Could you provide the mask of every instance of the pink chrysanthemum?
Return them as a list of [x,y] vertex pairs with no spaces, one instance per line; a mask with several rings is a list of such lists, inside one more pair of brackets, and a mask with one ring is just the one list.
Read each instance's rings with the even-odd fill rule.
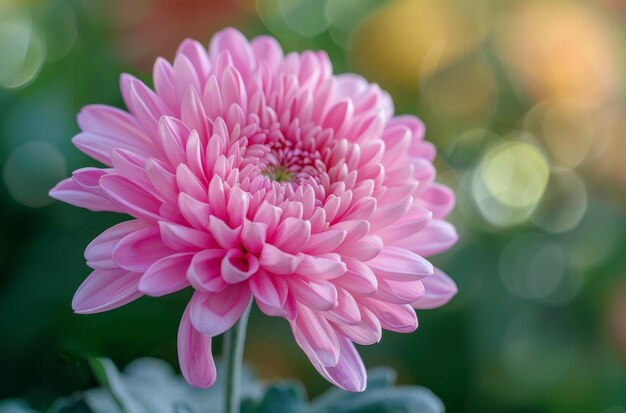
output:
[[296,341],[322,376],[343,389],[360,392],[366,385],[366,371],[353,343],[366,345],[380,341],[382,329],[406,333],[414,331],[418,326],[415,310],[443,305],[457,292],[454,282],[423,258],[446,250],[458,240],[453,226],[443,220],[454,206],[453,192],[434,182],[434,145],[423,141],[424,127],[415,116],[393,116],[392,102],[385,92],[354,74],[333,76],[330,60],[322,51],[284,54],[274,38],[262,36],[248,42],[240,32],[228,28],[213,37],[208,52],[199,43],[187,40],[180,46],[173,64],[159,58],[154,67],[154,91],[130,75],[121,76],[121,91],[129,112],[102,105],[87,106],[77,117],[82,131],[73,140],[75,146],[107,167],[79,169],[50,192],[54,198],[89,210],[120,212],[134,217],[107,230],[86,247],[85,258],[93,271],[79,288],[72,303],[76,313],[95,313],[115,308],[145,295],[160,296],[190,287],[195,290],[181,321],[178,339],[180,366],[186,379],[195,386],[209,387],[217,376],[211,352],[211,338],[225,332],[239,319],[252,297],[263,313],[288,319]]

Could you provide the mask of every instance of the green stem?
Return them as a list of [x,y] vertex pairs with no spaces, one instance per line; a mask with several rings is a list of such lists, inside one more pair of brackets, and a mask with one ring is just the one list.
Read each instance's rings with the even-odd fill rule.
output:
[[225,333],[224,338],[223,362],[225,363],[225,382],[224,391],[225,413],[240,413],[240,397],[241,389],[243,357],[248,319],[252,304],[252,300],[237,323]]

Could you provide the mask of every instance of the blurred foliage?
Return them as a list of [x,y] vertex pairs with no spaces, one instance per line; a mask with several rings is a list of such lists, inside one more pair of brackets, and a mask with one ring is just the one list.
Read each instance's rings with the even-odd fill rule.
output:
[[[626,2],[620,0],[306,0],[168,1],[164,0],[0,0],[0,259],[4,267],[0,279],[0,398],[21,397],[39,410],[60,397],[95,386],[86,357],[109,356],[121,367],[142,356],[158,357],[175,365],[176,328],[190,292],[182,292],[157,301],[147,297],[110,313],[76,317],[69,308],[73,292],[89,272],[81,255],[88,241],[123,217],[104,213],[97,214],[52,202],[46,191],[70,171],[94,163],[71,146],[70,137],[78,131],[74,117],[82,105],[99,102],[122,107],[117,81],[120,72],[128,71],[150,82],[149,62],[159,54],[171,59],[176,44],[189,35],[207,43],[215,29],[234,24],[249,36],[264,33],[275,35],[286,50],[325,49],[338,72],[355,71],[391,90],[398,113],[417,113],[428,125],[428,138],[437,145],[439,179],[455,188],[459,203],[452,217],[462,237],[459,245],[436,260],[459,284],[459,294],[445,309],[419,312],[420,328],[412,335],[386,334],[379,345],[360,348],[368,366],[390,365],[399,372],[399,382],[426,386],[441,398],[450,412],[585,412],[626,413],[626,222],[623,210],[626,199],[626,113],[624,79],[626,72]],[[314,397],[327,388],[295,344],[285,322],[253,313],[246,356],[263,379],[298,377]],[[288,387],[274,390],[281,397],[297,397]]]
[[[102,386],[76,393],[68,398],[60,398],[46,411],[50,413],[220,413],[224,411],[223,380],[219,380],[209,389],[192,388],[181,376],[176,376],[170,366],[161,360],[150,358],[137,359],[127,366],[122,374],[110,359],[94,358],[90,360],[94,375]],[[241,413],[248,413],[426,413],[444,413],[443,403],[430,390],[417,386],[395,386],[396,374],[392,369],[378,368],[368,372],[368,387],[363,393],[350,393],[334,388],[327,391],[313,401],[309,402],[302,384],[294,380],[277,382],[266,384],[259,381],[245,366],[241,382]],[[0,403],[0,413],[34,413],[25,400],[10,399]]]

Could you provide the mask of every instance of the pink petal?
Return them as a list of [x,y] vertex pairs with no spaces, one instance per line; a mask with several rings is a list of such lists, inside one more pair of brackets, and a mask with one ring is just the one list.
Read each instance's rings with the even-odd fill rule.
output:
[[190,302],[190,318],[193,325],[198,331],[207,336],[215,336],[223,333],[234,325],[249,304],[251,295],[248,286],[243,284],[235,284],[229,286],[221,292],[217,293],[205,293],[195,292]]
[[208,230],[209,224],[210,208],[209,204],[200,201],[184,193],[180,193],[178,197],[178,206],[182,215],[189,224],[196,229],[201,230]]
[[111,200],[116,204],[123,208],[125,212],[137,218],[152,221],[160,220],[159,210],[161,206],[162,202],[133,182],[122,176],[118,175],[105,175],[100,180],[100,185]]
[[225,108],[233,109],[233,105],[240,107],[247,107],[247,94],[245,86],[243,82],[243,74],[234,67],[228,65],[221,74],[220,90]]
[[267,235],[267,230],[268,228],[266,224],[262,223],[253,222],[246,219],[243,224],[241,235],[243,244],[246,249],[252,253],[258,255],[262,251]]
[[264,271],[258,271],[254,276],[250,278],[249,284],[253,295],[257,304],[260,304],[260,308],[269,315],[274,316],[283,316],[285,311],[284,309],[288,296],[288,286],[284,279],[278,276],[270,276]]
[[115,148],[126,149],[144,156],[153,156],[159,153],[133,116],[119,109],[103,105],[88,105],[82,109],[77,118],[79,125],[84,132],[75,136],[72,141],[82,152],[107,165],[111,165],[110,160],[111,151]]
[[457,293],[457,286],[453,280],[439,269],[435,268],[434,274],[420,280],[423,285],[425,290],[425,294],[411,305],[417,309],[431,309],[443,306],[449,302]]
[[116,225],[108,229],[97,237],[87,246],[84,254],[88,264],[91,268],[98,269],[114,269],[118,268],[117,263],[113,260],[112,255],[113,250],[120,240],[126,236],[138,230],[146,228],[147,224],[137,220],[131,220]]
[[401,333],[409,333],[414,331],[417,329],[418,325],[417,317],[414,309],[409,304],[395,304],[377,300],[367,297],[360,300],[379,320],[383,329]]
[[161,57],[158,57],[153,67],[153,81],[155,90],[157,94],[168,106],[169,109],[174,109],[178,104],[178,100],[175,89],[174,84],[173,68],[166,60]]
[[180,163],[184,163],[186,159],[185,152],[186,140],[190,132],[189,128],[181,121],[175,118],[167,116],[163,116],[158,122],[158,137],[171,166],[175,169]]
[[258,208],[254,216],[253,221],[263,223],[267,225],[269,231],[273,231],[278,224],[282,211],[277,207],[268,203],[265,199]]
[[225,255],[226,251],[222,249],[207,249],[195,254],[187,272],[187,278],[191,285],[197,290],[203,292],[219,292],[225,289],[228,285],[222,277],[221,272],[221,265],[222,259]]
[[112,255],[114,261],[121,267],[129,271],[140,272],[144,272],[156,261],[164,257],[171,255],[174,251],[165,245],[161,239],[159,230],[156,226],[138,230],[122,238],[113,250]]
[[458,235],[454,226],[447,222],[439,220],[432,220],[424,229],[413,236],[405,239],[398,243],[416,253],[423,256],[431,256],[447,250],[453,246],[458,241]]
[[224,221],[212,215],[209,218],[209,231],[218,244],[225,249],[236,248],[240,242],[241,226],[234,229],[230,228]]
[[165,164],[155,159],[147,159],[145,169],[146,175],[151,184],[164,199],[174,201],[177,199],[178,193],[178,188],[176,182],[176,176],[171,172]]
[[336,288],[337,294],[338,306],[327,313],[327,318],[340,324],[355,325],[359,324],[361,321],[361,315],[358,304],[350,293],[346,290],[342,288]]
[[248,253],[244,253],[238,249],[234,249],[227,252],[226,256],[222,259],[221,266],[221,274],[223,279],[230,284],[238,283],[246,280],[257,272],[259,268],[259,263],[257,258],[255,255]]
[[183,54],[179,54],[175,57],[173,66],[175,87],[177,96],[184,101],[184,96],[189,90],[194,89],[199,90],[201,86],[200,82],[200,78],[189,58]]
[[178,357],[182,373],[188,383],[195,387],[203,388],[207,388],[213,385],[216,379],[216,369],[211,350],[211,337],[204,336],[195,329],[192,324],[189,317],[191,302],[187,307],[184,313],[179,327],[178,336]]
[[420,203],[433,212],[433,217],[439,219],[445,218],[450,213],[454,206],[455,202],[455,196],[453,191],[449,188],[443,185],[437,184],[436,183],[431,185],[428,189],[420,194],[419,201]]
[[339,102],[328,111],[322,124],[323,128],[333,128],[338,135],[344,125],[348,125],[353,115],[354,107],[352,101],[348,99]]
[[399,221],[380,230],[376,233],[385,241],[386,245],[414,235],[425,228],[431,220],[432,212],[424,207],[414,205],[409,213]]
[[154,150],[142,142],[129,142],[123,138],[118,136],[106,136],[88,132],[81,132],[72,138],[72,143],[82,152],[102,163],[108,166],[112,165],[110,157],[113,149],[125,149],[143,156],[148,156],[155,152]]
[[[181,119],[197,137],[202,137],[203,139],[207,139],[209,127],[207,120],[208,119],[200,97],[197,92],[200,88],[199,85],[197,90],[196,87],[189,87],[183,96],[181,106]],[[191,136],[187,139],[191,139]]]
[[404,281],[400,281],[380,278],[377,292],[374,298],[387,302],[399,304],[411,304],[425,295],[425,289],[420,280]]
[[338,286],[345,288],[349,291],[365,296],[372,295],[378,290],[378,281],[375,274],[373,272],[366,264],[349,257],[342,257],[347,266],[347,270],[345,274],[333,280],[333,283]]
[[346,272],[347,266],[341,261],[341,257],[337,254],[330,253],[316,256],[301,254],[301,261],[295,271],[298,274],[308,277],[319,277],[323,279],[332,279],[340,276]]
[[157,261],[148,268],[141,278],[139,285],[139,290],[145,294],[156,297],[166,295],[181,290],[189,285],[186,275],[192,259],[193,254],[189,253],[177,253],[161,259]]
[[191,39],[185,39],[178,48],[176,54],[181,54],[187,57],[192,64],[201,82],[205,82],[208,76],[211,66],[207,51],[199,42]]
[[371,230],[374,232],[384,228],[394,223],[404,216],[410,209],[413,203],[413,199],[410,195],[394,204],[377,209],[372,218],[372,223]]
[[56,185],[49,193],[51,197],[60,201],[76,206],[88,209],[92,211],[101,211],[124,212],[124,209],[110,201],[107,197],[95,194],[86,190],[80,186],[71,178],[67,178]]
[[343,244],[341,247],[337,248],[337,252],[343,255],[346,255],[361,261],[367,261],[373,259],[379,254],[383,247],[383,242],[379,236],[369,235],[355,241]]
[[309,239],[311,230],[310,223],[293,217],[288,217],[280,223],[273,234],[273,244],[277,247],[286,252],[292,254],[297,254],[305,246]]
[[237,185],[229,191],[227,207],[229,222],[232,227],[237,227],[243,224],[247,214],[250,202],[250,194],[241,190]]
[[425,131],[425,127],[422,121],[416,117],[411,115],[402,115],[395,117],[388,122],[388,128],[396,127],[398,125],[408,128],[411,132],[415,140],[419,141],[424,138]]
[[317,361],[311,360],[318,372],[333,384],[347,391],[356,392],[361,392],[365,390],[367,383],[367,374],[363,362],[354,345],[347,337],[338,336],[340,354],[338,362],[334,367],[326,367]]
[[303,251],[304,253],[317,254],[327,253],[333,251],[343,243],[347,234],[346,231],[332,230],[328,230],[323,232],[314,234],[311,235]]
[[187,165],[180,163],[176,169],[176,179],[177,185],[181,193],[185,193],[198,200],[204,203],[207,199],[207,189],[201,180],[191,171]]
[[337,291],[334,285],[330,282],[324,280],[307,278],[294,276],[287,277],[290,291],[299,303],[317,310],[324,311],[328,311],[336,308],[338,304],[337,297]]
[[245,76],[255,67],[255,59],[250,46],[246,38],[238,31],[232,28],[227,28],[213,35],[209,48],[209,54],[212,61],[217,61],[219,54],[223,51],[228,51],[236,68]]
[[158,197],[158,192],[152,191],[151,185],[146,173],[146,158],[124,149],[116,148],[111,152],[111,161],[116,173],[125,177],[139,185],[143,188],[150,191]]
[[113,270],[94,270],[81,285],[76,292],[72,302],[72,307],[75,312],[81,314],[89,314],[107,311],[124,305],[142,296],[142,293],[137,289],[141,274],[128,272],[120,269]]
[[205,173],[205,158],[204,149],[200,137],[196,131],[192,131],[188,137],[186,149],[186,162],[192,172],[202,183],[203,189],[207,181]]
[[370,229],[370,222],[366,220],[349,220],[347,221],[342,221],[329,227],[334,230],[346,231],[346,236],[343,243],[348,243],[359,239],[366,235]]
[[269,64],[270,68],[276,69],[283,58],[283,52],[278,42],[273,37],[267,36],[258,36],[251,41],[251,45],[253,53],[257,61],[263,60]]
[[330,324],[322,317],[315,312],[305,307],[300,307],[298,313],[296,320],[290,323],[295,339],[298,344],[311,360],[315,363],[325,367],[335,366],[339,360],[339,343],[336,335]]
[[418,279],[433,273],[433,267],[431,263],[417,254],[405,249],[396,247],[386,247],[374,258],[366,263],[378,277],[382,277],[401,280]]
[[382,328],[379,319],[369,310],[363,306],[359,306],[361,320],[359,324],[355,325],[349,325],[342,323],[338,323],[334,324],[334,327],[348,338],[358,344],[365,345],[370,345],[380,342],[382,335]]
[[207,232],[200,231],[181,225],[164,221],[160,221],[159,226],[162,242],[174,251],[195,251],[208,248],[212,246],[216,246],[211,236]]
[[224,183],[220,177],[216,175],[211,180],[209,184],[208,191],[208,197],[209,203],[211,207],[212,215],[221,218],[226,218],[227,214],[226,203],[226,196],[225,192]]
[[135,118],[128,113],[117,108],[105,105],[94,104],[83,107],[77,117],[78,124],[83,131],[110,137],[117,137],[130,144],[141,144],[149,146],[150,141]]
[[302,259],[302,256],[296,256],[289,254],[270,244],[265,244],[261,252],[259,260],[261,267],[271,273],[284,275],[285,274],[292,274],[300,263]]
[[162,100],[142,82],[132,76],[124,73],[120,78],[120,87],[123,99],[130,111],[138,120],[142,127],[147,133],[148,136],[156,140],[158,120],[165,115],[170,115],[169,110]]

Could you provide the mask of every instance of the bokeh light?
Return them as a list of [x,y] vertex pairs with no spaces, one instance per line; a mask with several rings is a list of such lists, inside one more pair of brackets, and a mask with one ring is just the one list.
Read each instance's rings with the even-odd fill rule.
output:
[[325,31],[328,26],[328,22],[324,10],[325,0],[279,0],[278,3],[281,14],[288,27],[294,31],[306,37],[313,37]]
[[3,173],[4,182],[10,195],[18,202],[29,207],[39,207],[47,205],[53,201],[48,195],[48,191],[61,179],[65,177],[67,173],[65,160],[62,154],[53,146],[45,142],[34,141],[25,144],[11,153],[4,164]]
[[41,39],[28,14],[20,11],[16,11],[8,13],[0,14],[0,87],[15,88],[25,85],[34,79],[40,70],[45,60],[45,46]]
[[389,2],[369,17],[358,28],[353,35],[351,47],[351,60],[356,68],[370,79],[399,94],[415,92],[421,79],[427,78],[439,69],[448,65],[475,50],[483,39],[485,33],[471,17],[476,10],[468,3],[452,0],[399,0]]
[[552,172],[544,197],[536,213],[533,218],[533,221],[537,226],[550,233],[562,233],[571,230],[577,226],[585,214],[588,206],[586,186],[576,173],[568,170],[561,170]]
[[541,102],[533,107],[528,113],[524,121],[524,128],[541,139],[554,165],[570,168],[575,168],[584,161],[593,144],[593,130],[595,118],[594,113],[589,107],[575,100],[563,99],[553,99]]
[[534,144],[512,140],[493,146],[485,155],[474,173],[473,186],[474,199],[478,208],[486,220],[497,226],[507,226],[519,224],[527,220],[535,210],[541,200],[549,179],[550,170],[549,165],[544,155]]
[[549,98],[570,98],[589,105],[602,105],[618,97],[623,75],[618,69],[619,47],[609,26],[596,11],[581,2],[553,0],[539,1],[518,1],[508,16],[500,20],[497,26],[494,38],[498,53],[510,68],[512,77],[528,95],[537,101]]

